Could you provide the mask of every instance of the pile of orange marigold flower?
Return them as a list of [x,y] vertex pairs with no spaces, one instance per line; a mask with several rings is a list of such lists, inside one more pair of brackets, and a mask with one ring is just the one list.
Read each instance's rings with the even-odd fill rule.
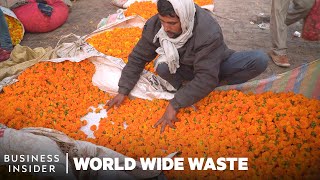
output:
[[[107,31],[98,34],[86,40],[88,43],[99,51],[107,55],[123,59],[127,64],[129,55],[141,36],[142,30],[136,26],[131,28],[117,28]],[[145,1],[141,2],[135,2],[129,6],[125,12],[125,16],[139,15],[146,19],[148,19],[157,13],[157,9],[156,4],[150,1]],[[214,2],[211,0],[197,0],[194,2],[201,6],[211,4]],[[145,69],[155,73],[153,66],[153,63],[149,63]]]
[[[139,15],[140,16],[146,19],[148,19],[152,17],[154,15],[158,13],[156,3],[154,3],[150,1],[144,1],[142,2],[135,2],[129,6],[125,12],[125,16]],[[213,0],[196,0],[194,1],[197,5],[202,6],[212,4],[213,4]]]
[[[281,93],[245,94],[236,90],[226,91],[215,91],[196,104],[199,111],[195,112],[192,108],[186,108],[179,110],[178,117],[181,121],[176,123],[177,129],[171,129],[160,135],[159,130],[151,127],[162,115],[168,102],[164,100],[155,100],[151,101],[139,99],[131,100],[127,99],[121,107],[108,111],[108,117],[100,120],[100,125],[90,129],[94,131],[95,139],[87,138],[85,134],[78,129],[87,123],[79,119],[90,111],[89,107],[104,103],[111,97],[91,84],[91,80],[95,69],[93,64],[86,60],[79,63],[72,63],[68,61],[62,63],[42,62],[24,71],[19,77],[19,81],[4,88],[4,92],[0,94],[0,122],[11,128],[19,129],[25,127],[45,127],[59,130],[78,140],[84,140],[104,146],[134,158],[147,157],[162,157],[176,151],[181,151],[180,157],[211,157],[215,160],[219,157],[248,157],[249,171],[191,171],[185,162],[185,171],[171,171],[165,172],[171,178],[226,178],[303,178],[319,175],[320,169],[320,101],[291,93]],[[124,128],[124,122],[129,126]]]
[[128,7],[125,12],[125,15],[126,17],[134,15],[138,15],[144,18],[144,19],[148,19],[152,17],[154,15],[158,13],[156,4],[150,1],[147,1],[143,2],[135,2]]
[[[224,91],[215,91],[196,104],[198,111],[188,108],[181,109],[178,115],[177,129],[167,129],[164,134],[159,133],[159,128],[153,130],[152,126],[162,116],[168,103],[164,100],[155,100],[151,101],[139,99],[130,100],[126,99],[123,105],[116,109],[110,109],[106,118],[101,118],[99,126],[93,125],[90,129],[94,131],[95,139],[89,138],[79,129],[88,123],[79,119],[93,110],[89,107],[108,101],[111,97],[106,93],[93,86],[91,80],[95,70],[94,66],[88,59],[78,63],[74,63],[67,61],[61,63],[41,62],[29,68],[20,75],[16,83],[5,87],[0,95],[0,123],[4,124],[11,128],[20,129],[26,127],[44,127],[60,130],[76,140],[85,140],[109,148],[133,158],[148,157],[163,157],[173,152],[180,151],[180,157],[210,157],[214,159],[221,157],[248,157],[249,171],[190,171],[188,163],[184,163],[184,171],[169,171],[165,172],[170,179],[213,179],[217,178],[226,179],[242,178],[271,179],[315,178],[320,173],[320,101],[292,93],[276,93],[268,92],[261,94],[245,94],[236,90]],[[115,57],[122,58],[126,63],[129,54],[141,36],[141,28],[116,28],[115,29],[101,33],[88,39],[87,42],[101,52]],[[100,108],[94,111],[99,112]],[[151,67],[146,68],[151,71]],[[124,127],[125,123],[129,127]]]
[[211,5],[209,4],[214,4],[214,0],[194,0],[195,3],[200,6]]
[[6,15],[5,14],[5,18],[7,22],[9,30],[10,35],[12,42],[13,45],[16,45],[20,43],[22,39],[24,34],[23,33],[23,28],[19,21],[16,19],[10,16]]
[[87,60],[79,63],[74,63],[67,61],[60,63],[45,62],[39,63],[24,71],[18,78],[19,81],[9,86],[3,88],[4,93],[0,93],[0,122],[11,128],[19,129],[26,127],[46,127],[62,131],[71,137],[78,139],[85,139],[86,135],[78,130],[84,125],[79,119],[87,114],[91,105],[97,105],[100,103],[104,103],[109,99],[109,95],[101,91],[91,83],[92,77],[95,71],[94,65]]
[[115,28],[109,31],[106,31],[93,36],[93,37],[87,39],[87,42],[96,49],[104,54],[123,59],[126,64],[128,61],[128,57],[131,52],[133,48],[139,40],[143,31],[140,28],[136,27],[132,27],[130,28]]
[[[141,36],[143,30],[137,27],[131,27],[129,28],[115,28],[111,30],[103,32],[93,36],[86,40],[89,44],[99,51],[107,55],[115,57],[120,58],[126,63],[128,62],[128,57],[132,50],[139,40]],[[145,68],[147,70],[154,72],[153,63],[149,63]]]

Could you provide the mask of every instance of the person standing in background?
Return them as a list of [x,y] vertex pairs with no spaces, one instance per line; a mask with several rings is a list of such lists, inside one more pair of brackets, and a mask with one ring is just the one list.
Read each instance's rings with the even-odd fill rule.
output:
[[[289,59],[287,56],[287,34],[288,26],[306,17],[313,6],[316,0],[272,0],[271,15],[270,27],[271,33],[271,38],[273,49],[269,53],[269,55],[272,59],[275,64],[281,67],[290,67]],[[290,2],[292,2],[293,7],[289,9]]]

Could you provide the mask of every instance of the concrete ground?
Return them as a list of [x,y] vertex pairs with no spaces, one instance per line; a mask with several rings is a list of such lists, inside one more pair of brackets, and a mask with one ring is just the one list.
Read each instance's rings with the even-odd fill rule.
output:
[[[234,50],[245,50],[260,49],[267,52],[271,49],[270,32],[268,29],[264,30],[259,28],[257,23],[256,25],[249,22],[252,21],[262,12],[266,15],[270,15],[271,0],[215,0],[215,11],[216,17],[222,28],[227,45]],[[110,0],[74,0],[67,22],[63,26],[51,32],[45,33],[26,33],[22,42],[21,45],[28,46],[33,48],[38,47],[54,47],[60,38],[62,36],[71,33],[82,36],[93,32],[101,19],[111,14],[115,13],[118,8],[112,5]],[[282,73],[299,66],[304,63],[310,62],[320,58],[320,42],[312,42],[297,38],[292,35],[296,30],[301,32],[303,23],[299,22],[289,27],[288,36],[288,55],[290,59],[291,67],[289,68],[283,68],[276,66],[271,60],[266,71],[255,79],[259,79],[264,78],[272,74],[277,74]]]

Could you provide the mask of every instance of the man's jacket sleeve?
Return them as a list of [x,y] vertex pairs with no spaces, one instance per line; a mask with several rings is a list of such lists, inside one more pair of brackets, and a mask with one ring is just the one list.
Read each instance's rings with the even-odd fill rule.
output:
[[194,69],[194,75],[195,75],[194,79],[185,85],[185,86],[178,90],[174,97],[170,102],[173,107],[177,110],[181,108],[190,106],[207,96],[210,92],[216,88],[219,82],[219,74],[220,64],[224,58],[222,56],[226,46],[223,46],[223,37],[221,33],[217,32],[212,37],[208,39],[204,42],[196,49],[195,48],[196,54],[194,64],[193,63]]
[[143,31],[142,36],[130,54],[128,58],[128,62],[124,68],[123,70],[118,84],[119,88],[118,93],[128,95],[132,89],[133,89],[140,77],[140,75],[144,68],[146,64],[146,63],[150,62],[156,57],[156,53],[155,51],[157,47],[152,42],[153,38],[152,33],[153,29],[152,25],[148,25],[148,21],[145,26]]

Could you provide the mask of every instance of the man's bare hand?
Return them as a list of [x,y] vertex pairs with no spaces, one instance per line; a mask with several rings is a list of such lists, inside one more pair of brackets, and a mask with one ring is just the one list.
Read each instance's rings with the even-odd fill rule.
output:
[[126,97],[126,95],[122,94],[117,94],[114,98],[108,101],[106,105],[108,106],[107,111],[113,107],[114,106],[119,107],[122,103]]
[[163,115],[160,120],[159,120],[154,124],[153,128],[157,128],[161,123],[161,128],[160,133],[164,132],[164,131],[167,125],[168,126],[174,129],[177,127],[174,124],[174,123],[179,121],[176,116],[177,114],[177,112],[169,102],[169,104],[166,109],[165,113]]

